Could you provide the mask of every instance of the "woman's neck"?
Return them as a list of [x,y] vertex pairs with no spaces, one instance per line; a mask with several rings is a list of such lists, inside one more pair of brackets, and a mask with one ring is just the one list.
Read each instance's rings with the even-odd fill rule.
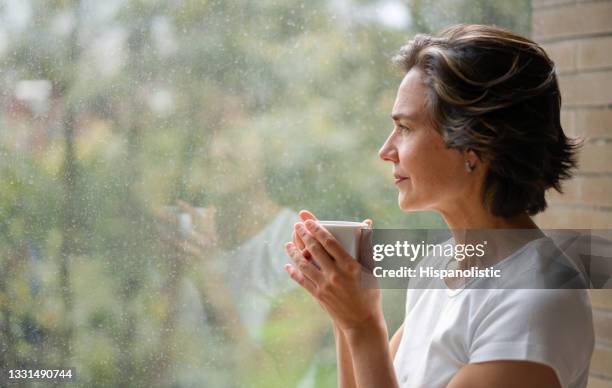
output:
[[[512,217],[498,217],[493,215],[479,203],[469,204],[465,203],[453,209],[441,212],[443,217],[452,233],[456,244],[478,244],[486,241],[486,258],[489,264],[493,264],[507,256],[528,242],[544,236],[538,227],[525,212]],[[469,265],[467,260],[463,265]]]
[[462,203],[451,209],[440,210],[441,214],[450,230],[490,229],[537,229],[537,225],[533,221],[525,212],[512,217],[499,217],[492,214],[480,203],[476,204]]

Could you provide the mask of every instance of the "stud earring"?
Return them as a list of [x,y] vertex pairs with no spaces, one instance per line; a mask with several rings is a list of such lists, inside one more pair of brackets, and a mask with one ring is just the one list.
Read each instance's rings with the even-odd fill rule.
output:
[[465,167],[467,172],[470,173],[473,171],[473,167],[467,159],[465,162]]

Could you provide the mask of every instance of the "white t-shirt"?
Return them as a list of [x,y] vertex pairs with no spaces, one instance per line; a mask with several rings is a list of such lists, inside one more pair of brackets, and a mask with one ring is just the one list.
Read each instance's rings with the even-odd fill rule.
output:
[[[296,283],[284,272],[283,265],[289,261],[282,245],[291,239],[291,232],[294,223],[300,220],[298,214],[288,208],[282,208],[270,223],[255,235],[233,250],[220,251],[215,258],[209,258],[215,267],[208,275],[222,278],[243,324],[247,330],[253,343],[261,343],[264,328],[274,301],[284,293],[297,287]],[[184,336],[179,340],[175,340],[174,344],[177,348],[177,359],[173,369],[176,385],[188,387],[217,386],[235,386],[236,381],[228,362],[235,359],[235,348],[232,342],[216,335],[204,308],[206,302],[192,279],[184,276],[182,284],[177,332]],[[227,367],[220,367],[227,363]]]
[[224,263],[225,267],[221,270],[228,289],[232,295],[241,318],[253,340],[260,341],[262,332],[274,301],[282,294],[297,287],[296,283],[289,277],[282,266],[289,261],[283,247],[285,242],[290,241],[293,224],[300,221],[298,214],[288,208],[282,208],[273,220],[263,230],[243,244],[233,250],[225,252],[218,263]]
[[[408,289],[403,335],[394,360],[394,365],[400,388],[431,388],[446,387],[455,374],[466,364],[497,360],[522,360],[545,364],[553,368],[563,388],[573,388],[586,387],[590,360],[594,345],[592,314],[588,292],[583,289],[537,289],[528,289],[509,288],[452,290],[448,289]],[[543,252],[553,252],[554,243],[547,237],[531,241],[498,264],[517,270],[517,277],[546,282],[546,271],[550,270],[552,261]]]
[[[289,261],[283,247],[284,243],[291,240],[291,233],[294,223],[300,221],[298,214],[288,208],[282,208],[271,222],[255,235],[235,249],[219,252],[213,263],[216,267],[216,271],[210,276],[221,276],[235,304],[236,309],[243,323],[254,341],[260,341],[263,329],[274,300],[284,293],[297,287],[296,283],[288,276],[282,266]],[[187,322],[192,322],[196,325],[202,325],[203,311],[202,307],[203,303],[193,282],[189,279],[185,279],[184,290],[184,310],[180,320]]]

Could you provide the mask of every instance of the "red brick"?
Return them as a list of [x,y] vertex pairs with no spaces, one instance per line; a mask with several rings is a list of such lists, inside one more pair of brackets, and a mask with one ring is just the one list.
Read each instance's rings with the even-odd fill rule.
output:
[[612,289],[594,289],[589,291],[590,297],[593,308],[604,310],[612,310]]
[[575,114],[575,123],[576,133],[589,137],[612,137],[612,109],[608,108],[603,108],[599,109],[595,108],[578,109]]
[[591,205],[612,206],[612,177],[581,177],[579,181],[579,203]]
[[604,310],[599,310],[593,309],[593,319],[595,330],[595,336],[597,342],[604,341],[612,344],[612,312]]
[[580,69],[596,69],[612,67],[612,36],[607,36],[605,37],[592,38],[579,41],[577,45],[576,66]]
[[603,206],[612,207],[612,177],[600,176],[578,176],[568,181],[562,183],[563,194],[560,194],[554,190],[547,191],[546,195],[547,201],[551,204],[567,204],[595,206]]
[[560,204],[551,204],[547,210],[543,213],[538,214],[535,218],[535,222],[542,228],[547,228],[551,229],[558,228],[594,229],[601,228],[601,229],[612,228],[612,212],[603,210],[582,209]]
[[606,142],[589,142],[584,144],[579,154],[578,160],[579,162],[579,173],[590,173],[595,172],[599,173],[612,172],[612,143]]
[[597,374],[599,376],[608,378],[612,379],[612,348],[604,345],[600,345],[595,348],[593,355],[591,359],[591,364],[589,372],[593,374]]
[[546,192],[546,198],[549,204],[582,204],[580,188],[581,190],[581,183],[580,178],[576,177],[568,181],[563,182],[562,187],[563,191],[562,195],[555,190],[551,189]]
[[534,38],[539,41],[544,41],[548,39],[553,39],[565,37],[574,37],[597,33],[601,33],[612,32],[612,2],[606,1],[604,2],[597,2],[539,9],[534,9],[532,16],[532,29]]
[[576,126],[576,121],[577,113],[575,109],[561,109],[560,115],[561,125],[566,135],[572,137],[576,137],[578,134]]
[[575,3],[575,0],[532,0],[532,8],[535,9],[545,7],[553,6],[557,6],[567,4],[571,4]]
[[587,388],[612,388],[612,380],[605,379],[597,377],[589,376],[589,378]]
[[561,75],[558,77],[563,103],[563,107],[591,105],[607,105],[612,104],[612,71],[602,71],[601,72],[574,74],[576,75]]
[[555,62],[557,73],[558,74],[575,71],[576,69],[576,44],[572,41],[564,41],[544,44],[542,46],[552,60]]

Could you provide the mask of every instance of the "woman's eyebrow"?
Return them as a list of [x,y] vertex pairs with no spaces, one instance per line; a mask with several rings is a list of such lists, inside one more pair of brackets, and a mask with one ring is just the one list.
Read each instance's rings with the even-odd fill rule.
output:
[[391,118],[395,121],[399,121],[401,119],[405,119],[403,120],[409,121],[413,123],[415,122],[414,117],[413,115],[409,115],[402,113],[394,113],[396,114],[391,114]]

